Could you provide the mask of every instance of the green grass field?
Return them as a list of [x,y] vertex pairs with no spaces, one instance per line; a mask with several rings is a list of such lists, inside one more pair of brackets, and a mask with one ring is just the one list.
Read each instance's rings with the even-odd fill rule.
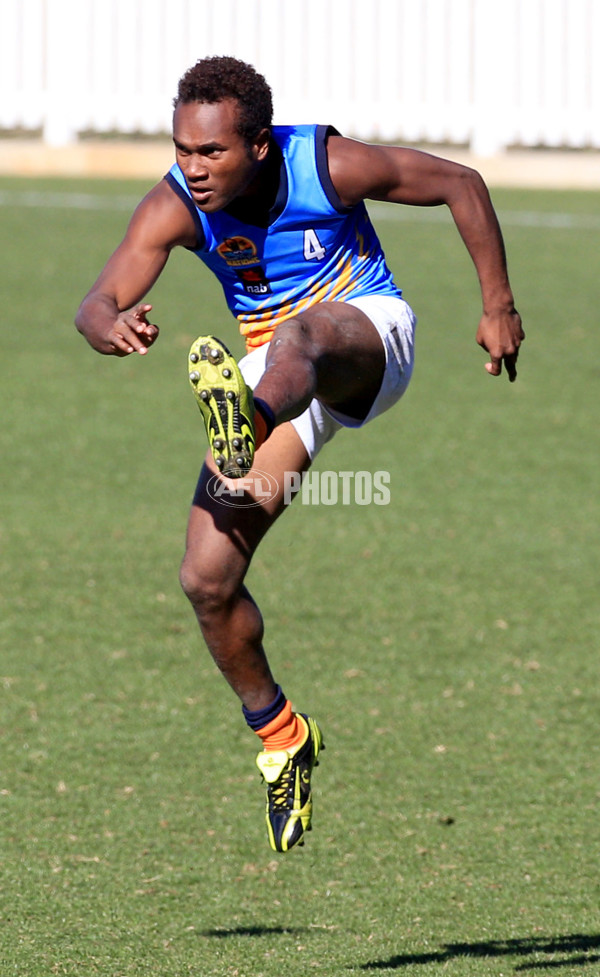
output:
[[77,305],[124,230],[129,209],[147,188],[139,183],[0,180],[2,276],[0,592],[0,974],[24,977],[339,977],[370,974],[466,977],[548,974],[578,977],[600,973],[598,661],[600,516],[598,309],[600,194],[496,191],[517,299],[527,334],[516,384],[489,378],[474,338],[480,305],[474,271],[451,223],[440,212],[374,208],[389,261],[419,317],[417,370],[402,405],[358,434],[343,432],[318,458],[316,470],[389,470],[390,506],[292,506],[256,556],[249,582],[267,621],[267,645],[277,677],[296,704],[320,719],[328,747],[315,778],[314,829],[304,849],[276,857],[267,846],[255,743],[237,703],[209,660],[177,580],[189,502],[204,449],[200,419],[186,382],[186,348],[198,332],[212,331],[243,351],[216,286],[190,254],[176,253],[152,296],[162,338],[147,358],[105,359],[90,350],[71,324]]

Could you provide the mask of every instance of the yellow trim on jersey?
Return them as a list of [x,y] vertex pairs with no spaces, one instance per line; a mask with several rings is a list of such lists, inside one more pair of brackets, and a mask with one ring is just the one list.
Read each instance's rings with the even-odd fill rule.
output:
[[[354,287],[356,280],[356,262],[350,259],[340,260],[334,271],[334,277],[323,283],[317,275],[308,287],[306,296],[300,299],[292,300],[285,296],[276,314],[269,310],[261,311],[260,305],[255,313],[238,316],[241,334],[245,337],[247,350],[261,346],[270,340],[277,326],[282,322],[321,302],[327,301],[342,300]],[[262,303],[263,308],[267,303]]]

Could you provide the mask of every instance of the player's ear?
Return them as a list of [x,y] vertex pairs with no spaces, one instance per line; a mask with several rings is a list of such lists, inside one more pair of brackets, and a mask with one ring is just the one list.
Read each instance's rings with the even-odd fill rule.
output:
[[255,145],[256,156],[257,160],[261,161],[265,159],[268,153],[271,135],[271,131],[269,128],[265,128],[260,131],[255,140],[254,147]]

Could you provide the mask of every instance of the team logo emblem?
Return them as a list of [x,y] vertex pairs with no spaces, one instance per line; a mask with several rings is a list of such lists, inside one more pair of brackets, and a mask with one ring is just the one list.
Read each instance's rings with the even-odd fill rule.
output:
[[230,266],[236,267],[253,264],[257,261],[257,248],[253,241],[243,236],[235,236],[224,240],[217,248],[217,252],[225,261]]

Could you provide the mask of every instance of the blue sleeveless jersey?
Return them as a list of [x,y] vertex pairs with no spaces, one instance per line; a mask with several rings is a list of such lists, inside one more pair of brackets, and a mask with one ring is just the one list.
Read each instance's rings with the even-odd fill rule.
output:
[[174,165],[165,178],[190,209],[198,232],[197,246],[191,249],[214,273],[221,283],[228,306],[237,319],[248,350],[269,341],[278,324],[320,302],[345,300],[371,294],[401,295],[387,267],[381,246],[362,202],[354,207],[343,207],[329,176],[326,151],[327,136],[334,131],[326,126],[274,127],[272,134],[282,153],[279,194],[270,214],[267,228],[246,224],[223,211],[205,214],[195,206],[178,165]]

